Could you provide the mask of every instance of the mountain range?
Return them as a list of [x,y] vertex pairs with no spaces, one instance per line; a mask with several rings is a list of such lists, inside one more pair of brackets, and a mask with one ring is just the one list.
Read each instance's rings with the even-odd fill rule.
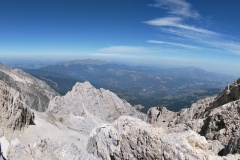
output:
[[[115,160],[140,159],[153,160],[158,159],[181,160],[185,159],[198,160],[208,159],[211,160],[235,160],[240,159],[239,139],[240,117],[240,78],[234,82],[226,86],[221,93],[216,96],[207,97],[199,100],[192,104],[190,108],[182,109],[178,112],[169,111],[166,107],[153,107],[148,110],[147,115],[136,110],[126,100],[120,99],[117,95],[110,91],[102,88],[98,89],[88,82],[80,83],[76,83],[66,95],[60,96],[45,83],[19,70],[14,69],[1,65],[1,73],[5,73],[0,82],[0,159],[34,159],[38,160],[43,159],[53,160],[57,159],[104,160]],[[39,110],[40,105],[36,106],[28,102],[33,99],[40,101],[47,100],[37,96],[43,94],[49,99],[49,103],[46,101],[47,107],[43,110]],[[28,96],[33,92],[35,96]]]
[[209,96],[219,94],[222,89],[229,83],[234,80],[233,76],[209,72],[195,67],[175,68],[159,68],[140,66],[133,66],[116,63],[110,63],[98,60],[87,59],[85,60],[77,60],[64,62],[35,69],[22,69],[26,72],[39,79],[44,81],[55,90],[62,95],[66,94],[76,82],[83,82],[87,81],[94,85],[97,88],[105,88],[117,94],[120,98],[125,99],[132,105],[142,104],[145,108],[141,110],[146,114],[150,107],[162,105],[173,111],[178,111],[183,108],[190,107],[192,103],[199,99]]

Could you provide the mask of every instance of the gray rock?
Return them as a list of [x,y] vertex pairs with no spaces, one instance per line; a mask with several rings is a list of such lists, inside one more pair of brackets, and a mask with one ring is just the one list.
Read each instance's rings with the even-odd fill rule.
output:
[[100,158],[95,157],[84,150],[80,149],[79,147],[72,143],[62,142],[56,142],[49,139],[39,139],[38,141],[34,142],[33,142],[27,146],[24,146],[20,144],[12,145],[9,149],[8,159],[12,159],[25,160],[29,159],[40,160],[46,159],[47,160],[57,160],[55,159],[62,160],[70,159],[73,160],[99,160]]
[[44,82],[35,78],[24,72],[18,69],[13,69],[3,65],[4,64],[0,64],[0,80],[4,81],[7,85],[16,90],[20,92],[25,96],[26,100],[26,104],[31,108],[42,112],[46,110],[48,106],[50,100],[57,95],[59,95]]
[[30,110],[30,109],[26,103],[25,104],[25,99],[24,95],[23,95],[14,89],[9,87],[2,81],[0,81],[0,116],[1,132],[1,136],[5,135],[4,134],[4,131],[6,128],[16,130],[20,130],[24,127],[29,125],[32,121],[32,113]]
[[[239,86],[240,79],[232,84],[228,85],[224,91],[216,97],[208,97],[204,99],[200,100],[193,104],[192,104],[191,108],[183,109],[179,112],[174,115],[171,122],[166,126],[170,127],[167,129],[174,128],[175,132],[178,127],[178,131],[189,130],[189,129],[194,131],[205,137],[209,142],[211,147],[210,148],[214,153],[218,153],[222,155],[223,150],[225,145],[225,154],[238,153],[238,141],[235,137],[240,131],[240,101],[239,97],[240,89],[240,84]],[[156,122],[158,121],[158,117],[164,116],[167,117],[170,115],[165,109],[161,108],[154,108],[149,110],[148,117],[148,123],[154,124],[156,126],[164,126],[161,124]]]
[[160,127],[166,126],[171,122],[173,118],[176,113],[168,110],[167,109],[166,107],[153,107],[149,109],[147,115],[147,123],[149,123],[153,125],[154,126],[162,126]]
[[237,81],[227,86],[223,92],[218,96],[213,104],[213,108],[216,108],[217,107],[225,104],[239,99],[240,97],[240,77]]
[[240,157],[239,154],[231,157],[221,157],[216,155],[208,149],[209,145],[205,138],[190,130],[181,132],[175,132],[171,133],[166,130],[162,128],[155,127],[140,120],[132,117],[128,117],[122,116],[116,121],[112,124],[108,124],[94,130],[92,132],[91,136],[89,140],[87,149],[89,153],[96,155],[105,160],[125,160],[129,159],[133,160],[137,159],[152,160],[160,159],[159,160],[165,159],[172,160],[178,159],[183,160],[187,159],[191,160],[208,159],[220,159],[218,160],[236,159]]
[[229,141],[227,146],[225,147],[223,151],[223,155],[234,154],[238,153],[239,155],[240,153],[240,139],[239,135],[235,135],[237,136],[232,137]]
[[187,109],[185,109],[176,114],[172,122],[168,125],[173,127],[177,125],[178,124],[184,124],[190,129],[206,137],[207,140],[218,140],[224,146],[228,144],[228,142],[231,138],[233,136],[240,131],[240,114],[239,116],[240,110],[240,100],[228,103],[222,106],[208,110],[209,108],[209,103],[210,105],[212,100],[206,103],[197,103],[193,104],[191,108]]
[[108,90],[102,89],[97,89],[92,86],[88,81],[83,83],[78,83],[73,87],[72,91],[68,92],[65,96],[60,97],[60,96],[55,97],[49,104],[49,107],[47,111],[55,114],[62,115],[71,115],[83,117],[91,117],[93,120],[105,122],[111,122],[115,120],[122,115],[127,115],[137,117],[143,119],[145,118],[145,114],[141,113],[134,108],[127,102],[124,100],[120,99],[117,95],[113,93]]

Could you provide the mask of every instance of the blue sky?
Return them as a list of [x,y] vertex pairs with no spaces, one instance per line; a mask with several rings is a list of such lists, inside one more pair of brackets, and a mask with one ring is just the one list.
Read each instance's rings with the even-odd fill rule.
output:
[[240,75],[240,15],[240,1],[236,0],[212,0],[210,1],[188,0],[100,0],[14,0],[0,0],[0,58],[11,58],[64,59],[95,58],[113,60],[120,60],[128,62],[155,65],[182,66],[196,66],[207,70]]

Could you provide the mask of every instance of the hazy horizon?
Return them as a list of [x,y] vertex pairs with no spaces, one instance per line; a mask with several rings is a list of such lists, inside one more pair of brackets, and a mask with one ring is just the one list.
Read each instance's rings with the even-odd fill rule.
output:
[[85,58],[81,58],[71,59],[72,58],[66,59],[29,59],[23,58],[13,59],[15,58],[7,59],[1,59],[0,57],[0,63],[11,66],[30,65],[30,64],[33,65],[39,66],[36,68],[39,68],[43,66],[54,65],[60,63],[78,60],[98,60],[103,61],[108,63],[112,63],[121,64],[132,66],[141,66],[159,68],[182,68],[195,67],[210,72],[224,74],[232,76],[236,78],[238,78],[240,74],[235,74],[232,72],[223,72],[222,70],[218,70],[206,67],[196,66],[194,64],[190,65],[191,64],[182,65],[179,63],[178,63],[174,65],[173,64],[161,63],[159,63],[158,59],[156,63],[155,64],[153,59],[151,62],[152,63],[136,61],[131,60],[111,59],[103,59],[95,57],[96,58],[86,57]]
[[238,36],[240,32],[239,15],[238,17],[240,1],[200,1],[178,0],[173,1],[169,0],[161,0],[139,1],[135,0],[127,1],[112,1],[108,0],[100,1],[95,0],[90,2],[86,0],[81,1],[75,0],[68,1],[64,0],[38,0],[34,1],[26,0],[22,1],[11,0],[7,1],[1,1],[0,12],[0,61],[9,61],[13,60],[26,61],[50,61],[54,62],[88,58],[112,61],[118,61],[130,64],[157,66],[165,66],[182,67],[195,66],[210,71],[221,73],[228,73],[236,76],[240,76],[240,42]]

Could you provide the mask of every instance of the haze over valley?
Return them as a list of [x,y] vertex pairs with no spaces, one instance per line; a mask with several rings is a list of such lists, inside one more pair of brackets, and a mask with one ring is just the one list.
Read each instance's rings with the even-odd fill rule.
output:
[[190,105],[199,99],[218,94],[226,85],[235,79],[234,77],[226,74],[221,74],[210,72],[208,72],[196,67],[162,68],[138,66],[131,66],[118,63],[113,63],[97,60],[86,59],[82,60],[68,61],[35,69],[22,69],[26,72],[44,81],[59,93],[64,95],[71,90],[73,85],[77,82],[83,82],[87,81],[94,85],[95,87],[108,89],[114,92],[121,98],[126,100],[133,105],[141,104],[145,107],[141,110],[146,113],[151,106],[164,106],[173,111],[178,111],[183,108],[192,106]]

